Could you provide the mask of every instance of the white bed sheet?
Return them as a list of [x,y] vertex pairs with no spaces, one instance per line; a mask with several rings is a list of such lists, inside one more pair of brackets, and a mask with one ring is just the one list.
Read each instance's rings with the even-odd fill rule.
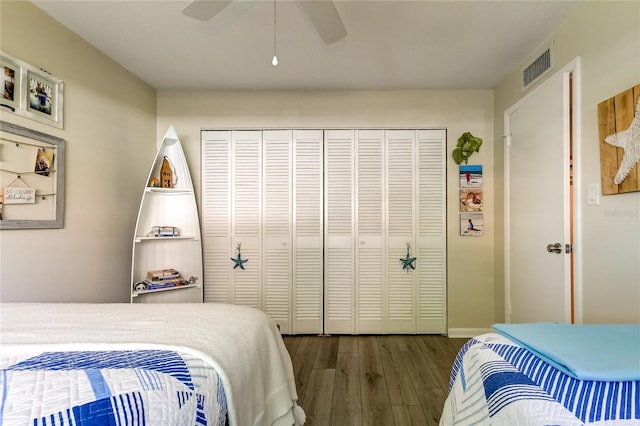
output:
[[222,304],[105,304],[12,303],[0,305],[0,342],[3,354],[28,350],[43,350],[170,349],[198,356],[212,365],[221,377],[227,398],[230,425],[291,425],[304,423],[304,411],[296,404],[297,396],[291,360],[275,325],[263,312],[247,307]]

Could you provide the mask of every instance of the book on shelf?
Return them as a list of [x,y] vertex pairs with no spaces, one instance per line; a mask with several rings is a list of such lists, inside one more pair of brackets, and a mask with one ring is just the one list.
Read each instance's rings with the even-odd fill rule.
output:
[[159,281],[157,280],[153,280],[146,278],[145,282],[147,290],[152,290],[168,288],[185,285],[189,284],[189,282],[183,278],[179,278],[168,280]]
[[178,228],[173,226],[153,226],[151,230],[146,236],[161,237],[173,237],[181,235]]
[[167,268],[169,269],[165,269],[150,271],[147,272],[147,277],[153,279],[171,279],[180,277],[180,275],[178,271],[172,268]]

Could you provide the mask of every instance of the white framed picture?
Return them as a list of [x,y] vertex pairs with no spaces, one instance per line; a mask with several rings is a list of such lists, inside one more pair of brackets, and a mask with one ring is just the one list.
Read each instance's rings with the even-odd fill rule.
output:
[[59,128],[63,128],[62,115],[62,89],[63,85],[62,81],[43,71],[27,68],[24,77],[23,86],[25,89],[23,92],[23,100],[25,104],[25,114],[33,119],[52,125]]
[[63,81],[44,70],[36,67],[10,55],[0,52],[0,66],[3,89],[3,96],[0,100],[2,109],[61,129],[63,128]]

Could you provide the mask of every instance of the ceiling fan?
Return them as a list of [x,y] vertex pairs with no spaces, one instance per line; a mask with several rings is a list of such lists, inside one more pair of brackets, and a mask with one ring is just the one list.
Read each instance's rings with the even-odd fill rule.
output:
[[[330,44],[340,40],[346,36],[347,32],[332,0],[296,0],[304,14],[310,19],[319,35],[325,44]],[[212,18],[233,2],[233,0],[193,0],[182,10],[185,15],[198,20],[205,21],[211,20]]]

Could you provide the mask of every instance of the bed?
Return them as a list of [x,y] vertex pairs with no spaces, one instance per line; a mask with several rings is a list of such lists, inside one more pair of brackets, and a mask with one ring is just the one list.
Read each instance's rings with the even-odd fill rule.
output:
[[298,405],[291,360],[275,325],[264,313],[248,307],[218,304],[27,304],[0,304],[0,425],[188,425],[291,426],[305,423],[304,412]]
[[640,324],[618,325],[580,325],[535,323],[531,324],[497,324],[493,326],[496,332],[476,336],[463,345],[453,364],[447,397],[440,420],[440,425],[582,425],[640,425]]

